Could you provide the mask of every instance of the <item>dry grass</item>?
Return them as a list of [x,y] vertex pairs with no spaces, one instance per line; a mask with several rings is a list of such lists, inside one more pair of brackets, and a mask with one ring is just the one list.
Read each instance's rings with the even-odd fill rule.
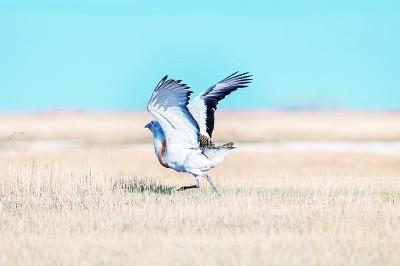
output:
[[[176,188],[193,182],[192,177],[161,168],[149,146],[113,145],[122,142],[116,137],[107,148],[101,145],[86,149],[35,152],[0,148],[0,264],[49,265],[65,264],[70,265],[140,265],[144,264],[175,265],[322,265],[397,265],[400,246],[400,156],[321,153],[316,154],[296,153],[253,153],[235,150],[219,168],[209,171],[221,193],[214,194],[204,179],[200,190],[176,192]],[[25,128],[16,128],[11,131],[25,131],[23,137],[29,139],[29,130]],[[389,132],[368,134],[389,138]],[[106,117],[101,121],[106,124],[118,123]],[[94,132],[82,123],[81,132]],[[76,134],[70,131],[56,134],[64,136]],[[386,125],[389,129],[398,125]],[[99,133],[103,137],[109,134]]]

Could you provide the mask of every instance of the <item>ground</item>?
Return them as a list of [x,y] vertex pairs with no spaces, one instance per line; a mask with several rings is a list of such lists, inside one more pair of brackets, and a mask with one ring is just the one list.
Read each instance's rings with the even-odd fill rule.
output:
[[264,150],[262,145],[288,140],[312,141],[383,141],[395,146],[400,138],[400,113],[324,112],[281,113],[275,112],[221,113],[217,119],[215,138],[217,142],[238,141],[237,147],[219,167],[209,172],[219,190],[218,194],[214,193],[206,180],[201,180],[201,189],[177,192],[176,188],[194,183],[193,177],[166,169],[159,165],[152,149],[150,132],[143,128],[150,116],[142,113],[117,113],[111,114],[72,112],[54,112],[31,114],[0,114],[1,136],[6,136],[15,132],[25,132],[0,143],[0,265],[22,264],[39,265],[75,264],[90,265],[133,265],[137,264],[192,265],[397,265],[400,246],[400,154],[370,151],[356,151],[349,152],[280,149]]

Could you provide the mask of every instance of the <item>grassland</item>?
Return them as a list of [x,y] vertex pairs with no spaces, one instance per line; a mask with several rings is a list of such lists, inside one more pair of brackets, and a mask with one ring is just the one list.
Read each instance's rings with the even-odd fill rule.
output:
[[[400,246],[400,156],[372,154],[342,153],[251,152],[235,149],[221,166],[209,172],[221,193],[214,194],[204,179],[200,190],[176,192],[176,188],[193,182],[192,177],[163,168],[158,163],[149,145],[136,145],[151,140],[150,134],[142,129],[148,117],[144,114],[108,114],[45,113],[33,115],[0,115],[1,134],[22,130],[24,135],[3,143],[0,153],[0,265],[55,265],[240,265],[397,265]],[[400,140],[400,115],[395,113],[340,113],[294,113],[220,114],[216,140],[275,141],[279,139],[378,140]],[[86,146],[61,149],[40,150],[24,149],[20,143],[13,148],[18,141],[27,144],[33,141],[50,139],[82,141]],[[251,128],[259,132],[246,134]],[[303,125],[313,125],[311,130]]]

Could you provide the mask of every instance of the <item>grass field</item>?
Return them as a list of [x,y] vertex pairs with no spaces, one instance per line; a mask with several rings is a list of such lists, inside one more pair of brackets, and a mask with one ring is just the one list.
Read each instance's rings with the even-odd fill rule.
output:
[[[176,192],[177,187],[193,183],[194,179],[188,175],[176,173],[159,165],[150,144],[151,135],[143,126],[150,117],[143,113],[99,114],[59,112],[35,114],[0,114],[1,137],[20,130],[25,133],[0,143],[0,264],[49,265],[155,265],[395,265],[399,263],[400,237],[400,156],[369,153],[306,152],[276,151],[269,152],[235,149],[219,167],[208,172],[213,178],[220,193],[213,193],[208,183],[202,179],[200,190]],[[331,112],[327,113],[223,113],[219,115],[215,139],[219,141],[231,140],[252,143],[257,146],[257,141],[272,142],[288,139],[307,140],[400,141],[400,113]],[[33,149],[31,142],[48,140],[74,141],[80,145]]]

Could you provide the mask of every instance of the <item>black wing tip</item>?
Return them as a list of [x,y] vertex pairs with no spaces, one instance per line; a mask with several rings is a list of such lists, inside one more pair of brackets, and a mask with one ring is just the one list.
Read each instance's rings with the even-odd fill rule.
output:
[[253,75],[249,74],[249,72],[238,73],[240,72],[238,71],[237,71],[220,81],[220,83],[225,82],[233,81],[244,84],[251,83]]
[[161,80],[159,84],[162,84],[166,82],[168,78],[168,75],[165,75]]
[[[250,72],[243,72],[245,73],[238,74],[234,76],[235,78],[246,79],[252,80],[253,75],[251,74],[248,73]],[[239,71],[235,72],[238,73],[238,72]]]
[[155,90],[162,88],[164,88],[169,87],[169,86],[174,84],[180,86],[178,87],[185,89],[183,90],[187,90],[190,88],[187,84],[183,83],[180,83],[183,81],[181,80],[168,79],[168,75],[165,75],[157,85]]

